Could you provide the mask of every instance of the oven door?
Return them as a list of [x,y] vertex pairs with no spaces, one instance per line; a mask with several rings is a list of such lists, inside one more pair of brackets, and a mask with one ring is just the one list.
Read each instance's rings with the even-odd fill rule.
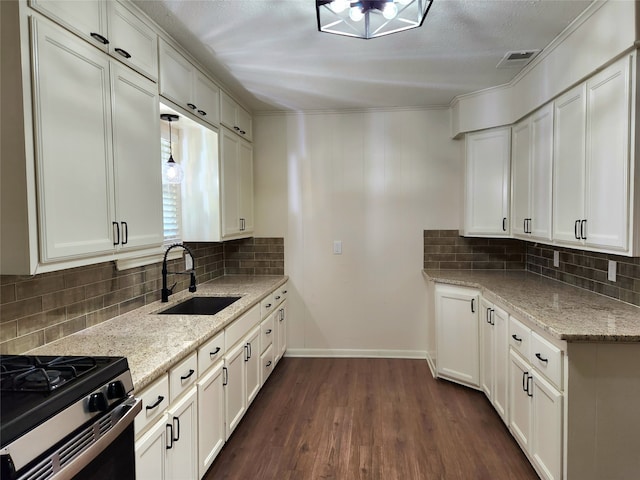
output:
[[106,479],[135,480],[134,418],[141,409],[141,400],[130,397],[111,411],[90,424],[73,433],[36,460],[20,470],[13,476],[8,476],[6,480],[83,480],[87,479],[98,480]]

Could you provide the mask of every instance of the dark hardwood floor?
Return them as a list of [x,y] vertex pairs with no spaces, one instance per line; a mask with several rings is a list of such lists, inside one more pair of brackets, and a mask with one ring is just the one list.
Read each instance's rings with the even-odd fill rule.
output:
[[482,393],[449,382],[433,379],[425,360],[283,358],[207,474],[206,480],[237,479],[250,480],[373,479],[377,480],[466,479],[538,479],[537,475],[497,414]]

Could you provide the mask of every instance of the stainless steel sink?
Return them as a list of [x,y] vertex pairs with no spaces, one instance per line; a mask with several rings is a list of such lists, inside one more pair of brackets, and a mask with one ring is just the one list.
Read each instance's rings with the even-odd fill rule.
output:
[[158,312],[157,314],[192,315],[213,315],[219,312],[241,298],[237,296],[229,297],[221,297],[208,296],[204,297],[192,297],[165,310]]

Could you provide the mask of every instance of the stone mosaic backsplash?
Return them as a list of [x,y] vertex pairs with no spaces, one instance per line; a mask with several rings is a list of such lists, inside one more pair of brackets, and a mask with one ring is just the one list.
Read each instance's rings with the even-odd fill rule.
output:
[[[635,305],[640,306],[640,257],[633,258],[545,245],[513,239],[481,238],[471,238],[461,237],[458,230],[424,230],[424,269],[433,269],[471,270],[480,269],[521,269],[526,270]],[[617,262],[617,277],[615,283],[607,279],[609,259]],[[554,250],[559,251],[559,267],[553,267]]]
[[[160,292],[162,281],[160,263],[118,271],[113,261],[100,264],[29,276],[0,276],[0,353],[20,353],[56,340],[160,299]],[[194,254],[197,280],[199,284],[228,273],[253,275],[284,274],[284,242],[282,238],[260,238],[253,242],[247,240],[228,242],[233,245],[248,243],[254,245],[252,261],[259,266],[238,268],[233,246],[227,250],[226,243],[192,243],[188,245]],[[172,283],[178,281],[175,292],[187,289],[189,282],[189,275],[177,275],[168,280]],[[183,260],[171,260],[169,264],[169,270],[184,270]],[[261,262],[268,262],[268,268],[263,268]],[[275,256],[271,250],[280,251]]]
[[520,240],[505,238],[479,238],[461,237],[458,230],[424,230],[424,269],[464,269],[468,270],[475,269],[525,269],[526,255],[526,243]]

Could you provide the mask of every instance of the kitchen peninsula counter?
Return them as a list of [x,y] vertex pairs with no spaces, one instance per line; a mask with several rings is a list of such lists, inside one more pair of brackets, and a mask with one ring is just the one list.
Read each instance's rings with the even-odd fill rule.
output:
[[[33,355],[76,355],[99,356],[122,356],[127,357],[133,380],[135,391],[138,392],[195,350],[213,336],[228,326],[267,295],[288,280],[288,276],[223,276],[197,286],[195,295],[185,290],[171,296],[168,303],[157,301],[28,352]],[[214,315],[158,315],[157,313],[192,296],[242,296],[236,302]]]
[[629,343],[640,342],[640,308],[620,301],[526,271],[454,270],[423,270],[424,275],[429,281],[479,289],[484,297],[501,305],[512,313],[529,321],[557,339],[569,342],[614,342]]

